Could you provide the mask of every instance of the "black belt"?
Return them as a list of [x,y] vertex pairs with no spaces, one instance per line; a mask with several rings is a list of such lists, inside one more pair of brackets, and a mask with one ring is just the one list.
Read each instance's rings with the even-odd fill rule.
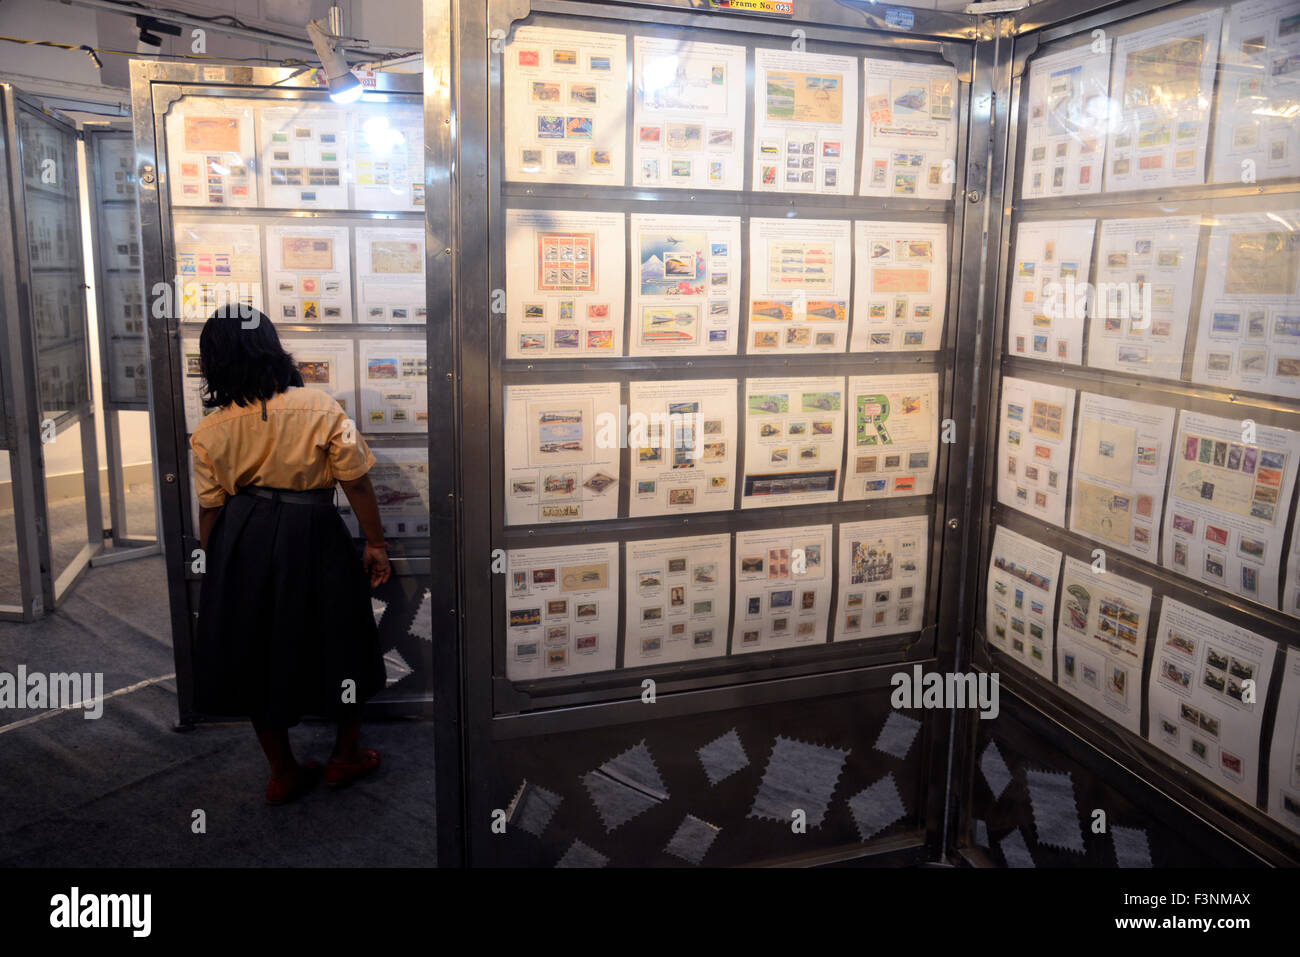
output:
[[248,494],[282,503],[312,505],[329,505],[334,503],[334,488],[327,488],[304,490],[290,490],[251,485],[240,488],[240,494]]

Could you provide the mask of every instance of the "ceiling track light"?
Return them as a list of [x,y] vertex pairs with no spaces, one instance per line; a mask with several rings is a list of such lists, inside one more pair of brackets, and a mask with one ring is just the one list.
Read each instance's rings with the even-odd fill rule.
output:
[[337,103],[352,103],[359,99],[363,91],[361,83],[353,73],[346,60],[338,50],[337,41],[341,38],[328,32],[329,26],[324,20],[312,20],[307,25],[307,33],[320,60],[327,79],[330,99]]

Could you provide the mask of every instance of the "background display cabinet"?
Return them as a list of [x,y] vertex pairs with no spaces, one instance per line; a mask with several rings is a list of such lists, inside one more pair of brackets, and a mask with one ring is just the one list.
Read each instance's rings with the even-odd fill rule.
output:
[[42,616],[61,601],[103,545],[94,413],[89,358],[78,163],[78,133],[73,123],[7,84],[0,84],[3,131],[0,195],[0,260],[15,264],[12,284],[0,286],[4,345],[0,353],[0,575],[0,618],[29,621]]
[[[460,635],[437,638],[440,861],[482,864],[645,864],[925,860],[941,842],[950,716],[890,708],[890,676],[899,669],[951,670],[955,661],[968,415],[976,317],[958,296],[965,272],[979,270],[983,206],[965,201],[968,180],[985,182],[991,72],[977,61],[973,19],[918,9],[907,32],[845,4],[799,3],[792,19],[680,4],[493,3],[426,4],[426,72],[452,62],[456,81],[446,96],[426,96],[429,161],[459,170],[446,201],[457,211],[450,276],[454,305],[446,349],[429,348],[438,407],[455,410],[455,562],[460,580],[434,618],[457,616]],[[506,835],[491,833],[494,811],[506,812]]]
[[136,189],[137,174],[132,130],[128,121],[94,125],[88,124],[83,128],[93,251],[107,467],[108,527],[113,547],[93,559],[96,565],[159,553],[157,477],[152,462],[146,467],[124,461],[123,432],[130,421],[147,421],[151,408],[147,342],[148,305],[143,283],[141,242]]
[[[378,73],[356,104],[334,105],[313,70],[132,62],[133,106],[145,289],[149,291],[148,362],[154,403],[162,525],[170,586],[182,724],[213,717],[193,711],[190,653],[200,579],[189,557],[197,547],[197,503],[192,489],[188,437],[202,415],[197,341],[204,321],[221,303],[247,302],[270,317],[308,385],[332,395],[351,416],[379,462],[372,472],[395,575],[375,593],[375,607],[389,675],[389,687],[367,705],[373,715],[426,712],[432,689],[428,589],[430,562],[423,135],[420,77]],[[354,532],[359,532],[340,490],[337,502]]]
[[[818,0],[739,10],[724,3],[425,2],[427,303],[450,317],[429,327],[429,407],[445,431],[430,441],[437,568],[432,588],[440,862],[496,865],[895,864],[944,859],[972,866],[1300,863],[1300,542],[1294,528],[1300,429],[1300,10],[1293,1],[1045,3],[991,16]],[[929,672],[1000,676],[999,716],[892,700]],[[1091,829],[1093,808],[1108,811],[1107,831]]]
[[[1041,864],[1300,863],[1300,768],[1296,706],[1300,703],[1300,556],[1295,529],[1295,472],[1300,460],[1300,336],[1296,332],[1300,251],[1300,6],[1278,0],[1233,3],[1038,4],[1003,25],[998,85],[1010,92],[997,123],[990,209],[998,212],[996,262],[982,302],[990,321],[979,363],[990,370],[975,398],[984,439],[973,447],[972,547],[965,567],[974,665],[998,673],[1022,715],[1003,726],[967,719],[958,735],[954,804],[960,808],[957,842],[971,858],[1013,865],[1030,854]],[[1109,810],[1105,835],[1053,819],[1054,794],[1071,795],[1085,820],[1095,807]],[[1151,821],[1157,807],[1173,808],[1182,840]]]

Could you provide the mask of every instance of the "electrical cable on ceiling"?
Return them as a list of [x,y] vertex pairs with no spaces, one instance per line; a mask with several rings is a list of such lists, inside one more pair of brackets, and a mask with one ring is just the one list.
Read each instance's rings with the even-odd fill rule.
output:
[[[0,35],[0,41],[25,45],[36,45],[71,51],[85,52],[95,62],[96,66],[102,68],[102,63],[98,58],[98,54],[120,55],[134,57],[144,57],[139,51],[101,48],[94,48],[84,44],[79,45],[53,41],[25,39]],[[280,59],[260,57],[221,57],[192,54],[168,54],[159,52],[147,54],[149,59],[167,58],[165,59],[259,62],[287,66],[304,65],[306,61],[295,59]]]
[[[165,7],[145,4],[131,0],[114,0],[121,6],[143,11],[142,17],[150,14],[182,16],[193,20],[245,30],[262,34],[267,38],[265,42],[274,43],[277,39],[298,44],[303,43],[303,38],[270,30],[259,26],[251,26],[234,15],[207,15]],[[397,55],[404,55],[418,51],[412,48],[399,54],[395,51],[373,59],[387,59]],[[340,41],[367,43],[362,37],[336,37]],[[119,14],[125,16],[131,15],[125,10],[120,10]]]
[[[118,50],[44,40],[34,40],[0,35],[0,41],[24,45],[36,45],[71,51],[85,52],[99,69],[103,66],[97,54],[104,54],[158,59],[231,62],[256,62],[288,67],[300,67],[311,68],[312,64],[300,58],[281,58],[214,56],[195,54],[171,54],[159,52],[150,53],[145,57],[137,50]],[[375,58],[372,62],[380,65],[389,60],[405,58],[409,54],[393,52]]]
[[232,15],[208,15],[158,6],[150,6],[131,0],[119,0],[119,6],[136,8],[148,14],[171,14],[205,22],[224,25],[246,30],[255,30],[274,37],[301,42],[300,38],[274,32],[258,27],[251,27],[238,18]]

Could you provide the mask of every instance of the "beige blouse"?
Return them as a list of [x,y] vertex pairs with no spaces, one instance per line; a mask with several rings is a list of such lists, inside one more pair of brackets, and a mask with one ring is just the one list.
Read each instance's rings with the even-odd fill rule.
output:
[[211,413],[201,420],[190,439],[196,493],[201,507],[217,508],[246,485],[257,485],[283,489],[302,490],[332,487],[335,483],[365,476],[376,460],[354,424],[334,398],[316,389],[292,387],[265,401],[265,418],[260,400],[242,407],[232,403]]

